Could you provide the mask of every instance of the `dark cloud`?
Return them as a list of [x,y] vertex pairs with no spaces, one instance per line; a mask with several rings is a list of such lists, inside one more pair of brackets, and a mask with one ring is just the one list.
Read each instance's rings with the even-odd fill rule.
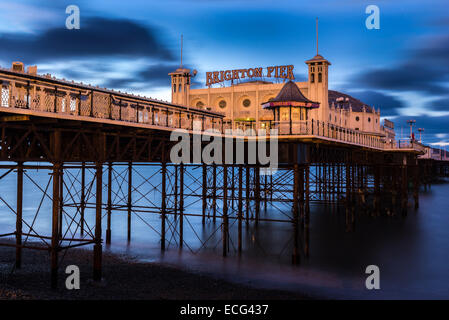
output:
[[79,30],[69,30],[63,27],[50,29],[38,35],[10,34],[0,35],[1,50],[0,59],[7,61],[18,60],[28,63],[32,63],[62,59],[90,57],[103,57],[154,58],[165,61],[172,61],[173,57],[158,38],[159,30],[147,27],[133,21],[120,19],[110,19],[95,17],[81,20],[82,25]]
[[414,129],[415,133],[415,136],[418,136],[417,132],[417,128],[423,128],[425,129],[423,137],[423,141],[426,143],[432,143],[437,142],[442,140],[435,135],[440,134],[447,134],[449,138],[449,116],[442,116],[434,117],[428,116],[422,115],[424,116],[401,116],[394,119],[396,134],[400,137],[401,126],[403,129],[404,137],[408,133],[409,127],[406,121],[410,119],[416,120],[416,125]]
[[359,74],[354,77],[353,82],[357,83],[363,87],[367,86],[371,88],[380,90],[409,91],[425,93],[432,95],[443,94],[447,93],[447,87],[441,84],[449,80],[449,58],[449,35],[436,37],[424,39],[419,45],[419,49],[409,50],[409,56],[405,58],[403,63],[389,68],[376,69],[372,69]]
[[446,88],[440,84],[446,78],[446,74],[437,68],[417,62],[418,63],[411,63],[387,69],[380,69],[370,70],[357,76],[354,80],[357,83],[374,89],[385,90],[423,92],[431,94],[438,94],[446,92]]
[[437,111],[449,111],[449,96],[446,96],[446,97],[435,100],[430,103],[430,109]]
[[350,94],[355,97],[367,105],[375,107],[376,110],[381,109],[381,116],[394,116],[398,114],[397,109],[405,108],[404,103],[392,96],[384,94],[380,92],[374,91],[367,90],[353,93]]
[[[134,74],[133,77],[117,78],[108,79],[101,85],[108,88],[138,88],[142,89],[150,87],[170,87],[170,78],[168,73],[175,71],[180,66],[175,64],[154,64],[156,65],[151,65]],[[185,68],[189,67],[184,66]]]

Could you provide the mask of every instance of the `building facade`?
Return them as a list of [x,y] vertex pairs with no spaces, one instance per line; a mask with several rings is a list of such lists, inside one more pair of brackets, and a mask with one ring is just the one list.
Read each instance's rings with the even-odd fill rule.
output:
[[[205,88],[195,89],[190,89],[191,75],[190,70],[181,68],[170,74],[172,87],[172,102],[198,108],[223,113],[226,121],[234,128],[245,128],[249,126],[253,128],[260,128],[265,127],[267,123],[276,119],[271,109],[262,108],[263,104],[276,97],[285,83],[277,83],[261,80],[249,81],[218,87],[209,86]],[[319,103],[319,107],[311,110],[306,120],[299,112],[290,113],[286,110],[280,114],[279,121],[293,121],[293,125],[301,121],[312,120],[323,122],[372,134],[386,136],[386,132],[380,122],[380,109],[376,110],[372,107],[349,95],[328,89],[328,79],[330,62],[318,54],[305,62],[308,68],[308,80],[304,82],[295,82],[301,92],[307,99]]]

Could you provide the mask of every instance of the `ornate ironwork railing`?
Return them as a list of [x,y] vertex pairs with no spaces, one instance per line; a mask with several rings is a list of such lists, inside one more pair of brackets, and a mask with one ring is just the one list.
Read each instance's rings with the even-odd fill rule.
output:
[[171,128],[180,128],[188,130],[194,130],[196,124],[200,123],[201,130],[212,129],[222,130],[223,115],[209,111],[177,105],[155,99],[151,99],[119,92],[42,76],[31,75],[26,73],[14,72],[7,69],[0,69],[0,80],[1,94],[0,107],[26,109],[34,111],[54,113],[75,117],[90,117],[100,119],[118,120],[126,122],[139,123]]
[[43,76],[34,75],[0,68],[0,82],[1,92],[0,107],[27,109],[35,111],[54,113],[75,118],[88,117],[152,125],[167,128],[205,131],[212,129],[225,134],[226,129],[241,129],[240,133],[234,131],[233,134],[251,135],[256,134],[256,130],[265,129],[269,135],[269,129],[277,129],[278,135],[307,135],[325,138],[366,147],[381,149],[411,149],[423,152],[426,147],[414,141],[396,141],[389,144],[383,136],[343,127],[317,120],[297,121],[282,121],[262,120],[257,123],[252,121],[224,121],[222,114],[200,109],[191,108],[162,101],[133,95],[115,91]]

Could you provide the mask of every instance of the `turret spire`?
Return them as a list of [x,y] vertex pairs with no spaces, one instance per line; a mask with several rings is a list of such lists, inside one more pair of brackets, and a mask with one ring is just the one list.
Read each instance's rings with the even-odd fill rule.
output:
[[317,56],[319,54],[318,51],[319,53],[318,48],[318,16],[316,19],[316,46],[317,52],[316,51]]
[[182,70],[183,65],[182,61],[183,49],[183,36],[181,33],[181,47],[180,45],[181,52],[181,56],[180,67]]

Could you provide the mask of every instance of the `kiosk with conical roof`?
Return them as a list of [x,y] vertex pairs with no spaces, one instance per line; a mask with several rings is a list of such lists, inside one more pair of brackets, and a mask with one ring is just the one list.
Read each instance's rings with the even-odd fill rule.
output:
[[304,96],[294,81],[288,81],[282,88],[276,97],[266,102],[262,103],[262,107],[265,109],[269,109],[273,110],[274,123],[279,125],[281,130],[285,132],[285,125],[288,125],[289,129],[288,130],[291,135],[294,130],[292,126],[299,125],[301,121],[305,121],[309,119],[309,113],[311,109],[319,108],[319,103],[310,100]]

